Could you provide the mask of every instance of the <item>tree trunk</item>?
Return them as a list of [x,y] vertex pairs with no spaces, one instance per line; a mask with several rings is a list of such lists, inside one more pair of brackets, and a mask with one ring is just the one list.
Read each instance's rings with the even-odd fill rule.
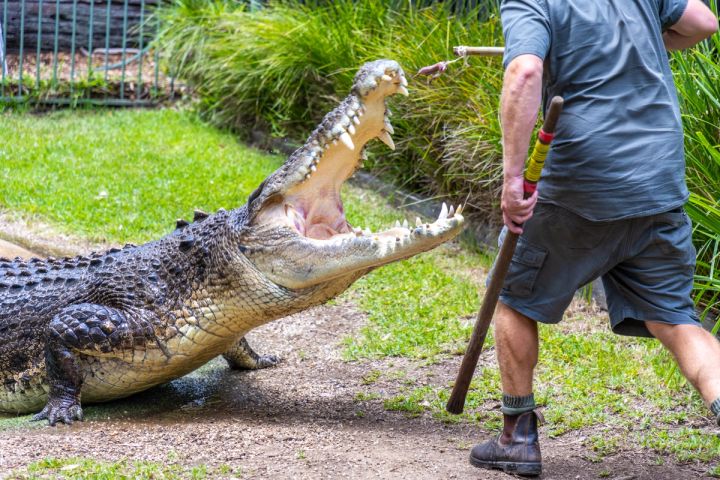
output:
[[[107,0],[0,0],[0,22],[6,20],[6,51],[18,53],[22,40],[23,50],[36,51],[39,42],[42,51],[53,51],[55,47],[55,35],[57,31],[57,47],[59,51],[71,51],[74,42],[76,52],[80,49],[114,48],[138,48],[142,35],[143,45],[147,45],[155,30],[155,26],[147,23],[148,17],[161,0],[145,0],[143,6],[141,0],[109,0],[109,13]],[[145,24],[141,26],[141,18]]]

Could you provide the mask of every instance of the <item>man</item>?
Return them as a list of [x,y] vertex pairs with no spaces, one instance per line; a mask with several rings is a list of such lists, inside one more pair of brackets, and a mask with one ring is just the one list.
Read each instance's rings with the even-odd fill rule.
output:
[[[672,352],[685,376],[700,393],[720,422],[720,343],[699,325],[690,296],[696,255],[691,240],[691,225],[682,207],[689,197],[684,178],[683,136],[679,108],[666,51],[688,48],[717,31],[717,17],[699,0],[503,0],[500,10],[506,45],[504,63],[506,68],[501,103],[504,157],[504,184],[501,204],[506,228],[521,235],[496,312],[495,340],[503,390],[502,409],[505,424],[500,436],[474,447],[469,458],[473,465],[531,475],[541,474],[541,461],[532,383],[538,356],[538,323],[559,323],[577,288],[602,275],[612,329],[617,334],[656,337]],[[523,168],[541,100],[557,95],[564,96],[565,104],[537,194],[523,200]]]

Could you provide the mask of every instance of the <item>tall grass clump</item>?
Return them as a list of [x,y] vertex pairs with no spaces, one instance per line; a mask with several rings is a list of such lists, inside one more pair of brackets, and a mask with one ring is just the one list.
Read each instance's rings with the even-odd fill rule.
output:
[[[687,170],[687,180],[691,195],[687,210],[694,223],[694,239],[697,250],[696,291],[696,301],[705,313],[717,318],[720,295],[720,83],[720,35],[715,35],[690,51],[674,53],[672,61],[683,116]],[[718,13],[718,2],[713,0],[710,7]],[[719,318],[714,331],[720,328]]]
[[355,72],[362,63],[380,58],[393,58],[403,66],[410,80],[411,98],[391,102],[398,150],[392,155],[372,156],[369,167],[392,178],[396,183],[431,194],[452,193],[455,199],[466,201],[487,217],[496,198],[501,163],[497,109],[502,73],[499,59],[471,59],[472,66],[457,62],[450,66],[449,74],[430,82],[413,76],[420,67],[448,58],[453,46],[467,44],[500,45],[501,37],[500,21],[493,15],[485,22],[479,22],[477,9],[458,17],[449,6],[442,4],[419,8],[411,2],[388,2],[375,0],[316,2],[312,6],[294,1],[273,1],[255,12],[241,5],[222,1],[180,0],[160,13],[164,27],[159,38],[171,64],[198,94],[201,111],[215,123],[246,134],[257,128],[301,141],[315,126],[325,113],[348,93]]

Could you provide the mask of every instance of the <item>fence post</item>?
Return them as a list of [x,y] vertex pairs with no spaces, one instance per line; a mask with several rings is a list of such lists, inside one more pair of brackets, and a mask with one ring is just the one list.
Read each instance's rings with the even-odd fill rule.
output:
[[2,62],[0,62],[0,76],[2,79],[2,83],[0,83],[0,97],[5,97],[5,85],[6,77],[8,74],[7,67],[5,59],[5,50],[7,30],[7,5],[8,1],[6,0],[3,3],[2,25],[1,23],[0,28],[0,51],[2,54]]
[[3,38],[3,32],[2,25],[0,25],[0,74],[2,75],[3,81],[6,74],[5,53]]

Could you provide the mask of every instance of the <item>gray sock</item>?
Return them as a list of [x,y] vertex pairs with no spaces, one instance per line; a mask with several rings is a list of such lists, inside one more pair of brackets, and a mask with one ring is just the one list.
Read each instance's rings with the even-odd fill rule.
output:
[[517,415],[534,410],[536,406],[533,393],[526,396],[514,396],[503,393],[501,410],[503,414],[510,415]]
[[719,396],[710,406],[710,408],[712,412],[716,417],[717,423],[719,427],[720,425],[720,398]]

